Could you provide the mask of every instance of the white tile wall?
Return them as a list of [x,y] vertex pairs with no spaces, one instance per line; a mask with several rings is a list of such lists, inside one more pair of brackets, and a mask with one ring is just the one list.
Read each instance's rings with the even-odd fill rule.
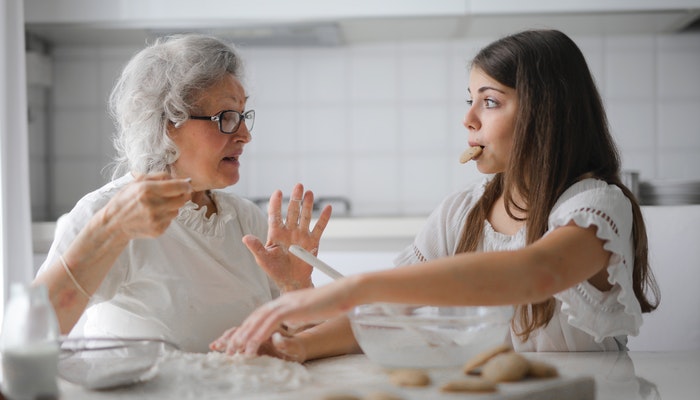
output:
[[37,220],[44,220],[49,218],[49,214],[48,203],[44,200],[48,198],[49,190],[46,183],[48,179],[47,175],[48,171],[46,167],[49,161],[47,148],[48,146],[46,133],[48,124],[48,92],[46,88],[42,86],[30,85],[27,90],[28,108],[28,139],[30,170],[30,190],[32,198],[31,205],[31,212],[33,217]]
[[[246,83],[251,97],[248,104],[258,112],[253,139],[242,159],[242,179],[231,190],[244,196],[265,197],[278,187],[287,194],[295,182],[302,181],[319,196],[345,196],[351,199],[355,215],[393,215],[426,214],[448,193],[479,177],[474,165],[460,165],[457,160],[467,138],[461,121],[465,106],[468,59],[492,38],[449,41],[388,43],[326,48],[241,48],[246,64]],[[594,36],[574,37],[586,56],[607,107],[612,130],[621,149],[624,168],[641,171],[641,179],[700,179],[700,33],[676,35]],[[80,196],[104,183],[108,176],[101,171],[110,158],[112,124],[106,116],[106,99],[117,74],[136,48],[61,47],[54,50],[54,82],[49,109],[50,158],[44,152],[31,159],[34,164],[52,158],[56,165],[47,169],[52,185],[32,184],[32,210],[44,210],[52,197],[50,219],[69,209]],[[33,165],[32,179],[41,179],[45,174]]]

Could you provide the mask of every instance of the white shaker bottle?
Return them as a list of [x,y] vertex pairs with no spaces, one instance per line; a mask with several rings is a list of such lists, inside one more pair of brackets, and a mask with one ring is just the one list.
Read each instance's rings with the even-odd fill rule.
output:
[[2,352],[2,391],[5,397],[12,400],[45,400],[60,398],[57,383],[59,345],[58,341],[59,329],[54,309],[48,298],[46,286],[32,286],[16,283],[12,285],[10,298],[6,308],[2,329],[0,348]]

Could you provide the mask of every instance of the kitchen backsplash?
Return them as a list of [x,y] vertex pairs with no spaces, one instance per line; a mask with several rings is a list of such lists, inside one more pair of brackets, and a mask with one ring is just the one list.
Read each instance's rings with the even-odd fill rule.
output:
[[[466,142],[466,132],[461,123],[466,107],[467,62],[477,51],[495,37],[433,42],[408,42],[332,47],[240,48],[246,67],[245,83],[250,94],[249,107],[257,110],[253,138],[241,159],[241,180],[229,190],[248,198],[264,198],[280,187],[287,195],[295,182],[302,182],[319,196],[348,198],[354,215],[425,215],[446,195],[481,177],[473,164],[461,165],[457,160]],[[667,35],[601,36],[574,37],[586,56],[606,105],[611,127],[622,153],[623,169],[639,171],[641,180],[700,178],[700,33]],[[111,142],[113,126],[107,112],[107,96],[123,65],[139,48],[109,47],[59,47],[52,49],[52,85],[29,87],[31,186],[33,221],[51,220],[68,211],[81,196],[108,181],[111,172],[105,169],[113,152]]]

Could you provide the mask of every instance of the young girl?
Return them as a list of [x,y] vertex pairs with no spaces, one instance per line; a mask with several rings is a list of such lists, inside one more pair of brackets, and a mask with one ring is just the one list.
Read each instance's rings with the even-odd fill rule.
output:
[[[210,346],[218,351],[255,353],[262,350],[300,361],[359,350],[343,315],[288,338],[272,334],[284,323],[295,324],[338,316],[357,305],[374,302],[388,302],[442,305],[516,305],[510,339],[516,351],[602,351],[626,349],[627,335],[636,335],[642,322],[642,313],[655,310],[660,295],[648,265],[646,232],[640,208],[632,193],[621,183],[619,155],[609,131],[602,102],[582,53],[571,39],[557,30],[525,31],[496,41],[479,52],[472,63],[468,90],[470,107],[462,122],[467,129],[469,145],[483,150],[475,159],[480,172],[491,175],[482,182],[447,198],[430,216],[424,228],[411,246],[398,256],[397,263],[406,267],[351,276],[318,288],[289,293],[256,310],[239,328],[232,328]],[[255,252],[259,262],[266,256],[262,251]],[[654,294],[653,301],[646,296],[648,289]]]

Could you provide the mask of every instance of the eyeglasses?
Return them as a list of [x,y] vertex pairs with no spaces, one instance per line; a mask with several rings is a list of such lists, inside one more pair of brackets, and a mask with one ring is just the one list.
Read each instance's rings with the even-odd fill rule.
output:
[[220,132],[226,134],[234,134],[239,128],[241,123],[244,119],[248,131],[251,132],[253,128],[255,119],[255,110],[250,110],[243,113],[233,110],[224,110],[213,116],[189,116],[190,119],[200,120],[217,121]]

